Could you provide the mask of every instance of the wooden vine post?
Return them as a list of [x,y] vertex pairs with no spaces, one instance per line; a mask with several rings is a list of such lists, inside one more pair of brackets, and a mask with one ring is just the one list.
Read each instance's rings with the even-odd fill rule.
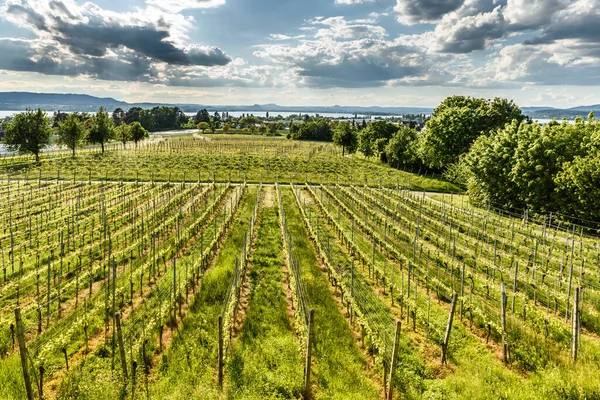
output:
[[17,334],[17,338],[19,347],[20,357],[27,396],[27,400],[32,400],[34,399],[32,386],[30,377],[29,372],[27,355],[27,351],[24,333],[23,324],[21,316],[21,311],[18,306],[15,310],[15,315]]
[[219,315],[218,320],[218,384],[220,389],[222,389],[223,381],[223,319],[222,315]]
[[506,309],[507,299],[504,282],[501,282],[501,317],[502,339],[502,344],[503,360],[505,364],[508,362],[507,352],[506,333]]
[[393,383],[394,373],[396,368],[398,345],[401,327],[401,323],[398,319],[396,322],[395,336],[391,362],[389,376],[389,387],[387,395],[387,400],[393,400]]
[[452,302],[446,330],[443,342],[442,343],[442,356],[441,361],[444,366],[447,362],[447,348],[449,341],[453,320],[454,312],[455,314],[457,300],[458,296],[457,293],[453,293]]
[[580,287],[576,287],[574,295],[574,302],[572,318],[572,342],[571,355],[573,362],[576,362],[578,353],[578,348],[579,320],[580,318],[579,313],[579,309]]
[[311,391],[310,390],[311,359],[312,336],[312,332],[314,323],[314,309],[311,309],[309,313],[308,334],[307,341],[305,367],[305,378],[304,399],[309,399]]
[[123,339],[121,321],[121,315],[119,311],[114,314],[116,322],[117,337],[119,350],[123,372],[124,378],[128,380],[128,375],[126,355],[124,347],[124,343]]

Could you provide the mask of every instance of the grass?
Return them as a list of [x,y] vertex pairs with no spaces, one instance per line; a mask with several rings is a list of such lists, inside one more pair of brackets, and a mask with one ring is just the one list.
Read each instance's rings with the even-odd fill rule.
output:
[[428,191],[461,192],[460,187],[445,181],[397,170],[378,161],[357,156],[351,157],[342,157],[340,148],[326,142],[303,142],[287,140],[277,137],[208,134],[210,141],[177,137],[140,144],[138,148],[113,145],[103,155],[95,148],[81,150],[74,159],[67,151],[43,154],[41,165],[37,166],[29,155],[0,158],[0,172],[13,178],[40,179],[119,180],[134,181],[139,180],[185,181],[209,180],[242,182],[245,178],[250,182],[288,182],[292,179],[295,183],[314,182],[349,184],[366,183],[373,186],[384,185],[393,186],[400,185]]
[[245,200],[226,240],[213,265],[202,279],[199,291],[195,297],[190,311],[184,320],[182,329],[175,337],[165,359],[162,360],[158,367],[159,372],[155,381],[149,386],[150,398],[163,399],[208,399],[220,397],[216,382],[216,370],[218,335],[217,330],[217,321],[228,290],[228,284],[234,271],[235,261],[243,244],[245,234],[248,228],[256,197],[256,189],[250,189],[249,195]]
[[371,379],[367,360],[365,356],[356,345],[354,338],[345,318],[339,310],[331,294],[327,280],[320,268],[313,248],[309,240],[298,209],[290,189],[282,189],[282,200],[287,218],[288,228],[292,237],[293,242],[292,246],[300,263],[301,278],[315,313],[314,336],[316,342],[313,354],[314,365],[313,370],[314,382],[316,387],[313,393],[315,399],[378,399],[382,389]]
[[279,231],[277,209],[273,207],[263,209],[252,261],[253,265],[250,274],[250,282],[251,292],[249,306],[240,336],[233,346],[227,369],[227,389],[228,399],[264,399],[268,398],[295,399],[301,396],[303,384],[303,364],[298,342],[293,334],[291,324],[286,311],[286,300],[282,285],[282,268],[283,264],[282,247]]

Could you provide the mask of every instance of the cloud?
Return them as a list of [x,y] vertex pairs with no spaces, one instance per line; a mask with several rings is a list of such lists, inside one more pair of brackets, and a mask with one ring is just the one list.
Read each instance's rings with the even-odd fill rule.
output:
[[464,2],[464,0],[397,0],[397,5],[393,8],[397,15],[397,20],[401,23],[407,25],[435,22],[439,20],[445,15],[459,8]]
[[439,51],[451,53],[469,53],[478,50],[482,50],[486,48],[491,40],[502,38],[506,33],[504,25],[504,18],[502,14],[502,8],[499,6],[489,12],[484,12],[473,15],[463,16],[455,14],[443,20],[436,28],[434,32],[439,46]]
[[283,41],[292,40],[296,40],[301,39],[306,37],[306,35],[289,36],[284,34],[271,34],[270,37],[271,40]]
[[377,0],[335,0],[335,4],[341,4],[350,5],[357,4],[370,3],[375,1]]
[[226,2],[226,0],[146,0],[147,5],[155,6],[167,11],[172,12],[179,12],[186,9],[190,9],[213,8],[218,7],[224,5]]
[[[319,18],[309,23],[325,25],[329,27],[317,30],[312,38],[303,40],[298,43],[260,45],[253,55],[276,65],[283,65],[284,69],[294,72],[299,86],[321,88],[344,87],[349,88],[372,87],[403,84],[410,85],[421,85],[444,82],[452,78],[445,72],[437,69],[435,64],[451,63],[451,56],[439,55],[428,55],[423,52],[419,43],[413,42],[405,37],[389,40],[384,39],[385,34],[367,22],[347,21],[340,17],[325,19]],[[347,27],[364,26],[369,28],[356,30]]]
[[323,18],[319,17],[310,22],[314,25],[324,27],[318,29],[314,36],[316,38],[354,39],[363,38],[380,38],[387,35],[386,31],[383,27],[373,24],[376,21],[367,19],[361,20],[348,21],[342,16],[336,16],[338,17]]
[[508,0],[503,13],[505,19],[510,26],[512,30],[535,29],[542,27],[546,24],[550,23],[555,13],[567,7],[569,3],[567,0]]
[[135,52],[141,57],[147,57],[154,60],[176,65],[193,65],[206,66],[225,65],[232,60],[220,49],[213,47],[192,46],[188,48],[176,45],[176,39],[171,38],[170,28],[172,23],[163,18],[153,21],[148,18],[149,14],[112,14],[88,3],[83,7],[79,8],[74,4],[65,5],[62,1],[38,2],[26,0],[19,3],[8,3],[2,14],[17,24],[30,29],[43,41],[51,41],[67,46],[72,53],[100,57],[105,56],[109,50],[124,47]]

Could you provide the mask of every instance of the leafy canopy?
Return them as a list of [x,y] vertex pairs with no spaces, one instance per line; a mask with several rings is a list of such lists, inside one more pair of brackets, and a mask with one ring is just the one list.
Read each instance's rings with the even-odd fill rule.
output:
[[39,155],[41,151],[49,145],[50,137],[52,133],[51,125],[51,119],[47,117],[40,108],[36,111],[26,110],[25,112],[15,115],[14,119],[8,124],[4,140],[5,144],[10,151],[17,151],[22,154],[29,153],[34,154],[37,162],[39,162]]

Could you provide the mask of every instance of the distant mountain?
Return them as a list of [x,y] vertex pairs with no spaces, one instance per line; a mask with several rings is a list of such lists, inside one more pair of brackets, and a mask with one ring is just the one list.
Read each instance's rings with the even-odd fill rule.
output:
[[100,98],[88,95],[78,94],[52,94],[38,93],[16,92],[0,92],[0,109],[10,111],[14,110],[16,111],[28,108],[35,109],[40,108],[46,111],[97,111],[100,106],[104,107],[111,110],[118,107],[127,107],[127,103],[116,100],[112,98]]
[[528,115],[535,112],[543,110],[551,110],[555,109],[553,107],[541,106],[533,106],[531,107],[522,107],[521,110],[524,114]]
[[583,111],[588,111],[586,112],[595,111],[600,111],[600,104],[595,104],[597,105],[584,106],[580,106],[571,108],[568,110]]
[[88,95],[76,94],[54,94],[19,92],[0,92],[0,110],[13,111],[20,111],[28,108],[35,109],[40,108],[45,111],[61,111],[70,112],[74,111],[89,112],[97,111],[99,107],[103,106],[110,112],[119,107],[126,110],[132,107],[151,108],[158,106],[178,106],[183,112],[193,113],[205,108],[210,112],[220,111],[239,112],[269,112],[273,114],[280,112],[305,113],[333,113],[379,115],[428,114],[432,112],[433,108],[413,107],[378,107],[334,106],[330,107],[308,106],[282,106],[271,104],[237,105],[239,106],[226,105],[210,106],[198,104],[185,104],[151,103],[144,102],[138,103],[129,103],[110,98],[100,98]]

